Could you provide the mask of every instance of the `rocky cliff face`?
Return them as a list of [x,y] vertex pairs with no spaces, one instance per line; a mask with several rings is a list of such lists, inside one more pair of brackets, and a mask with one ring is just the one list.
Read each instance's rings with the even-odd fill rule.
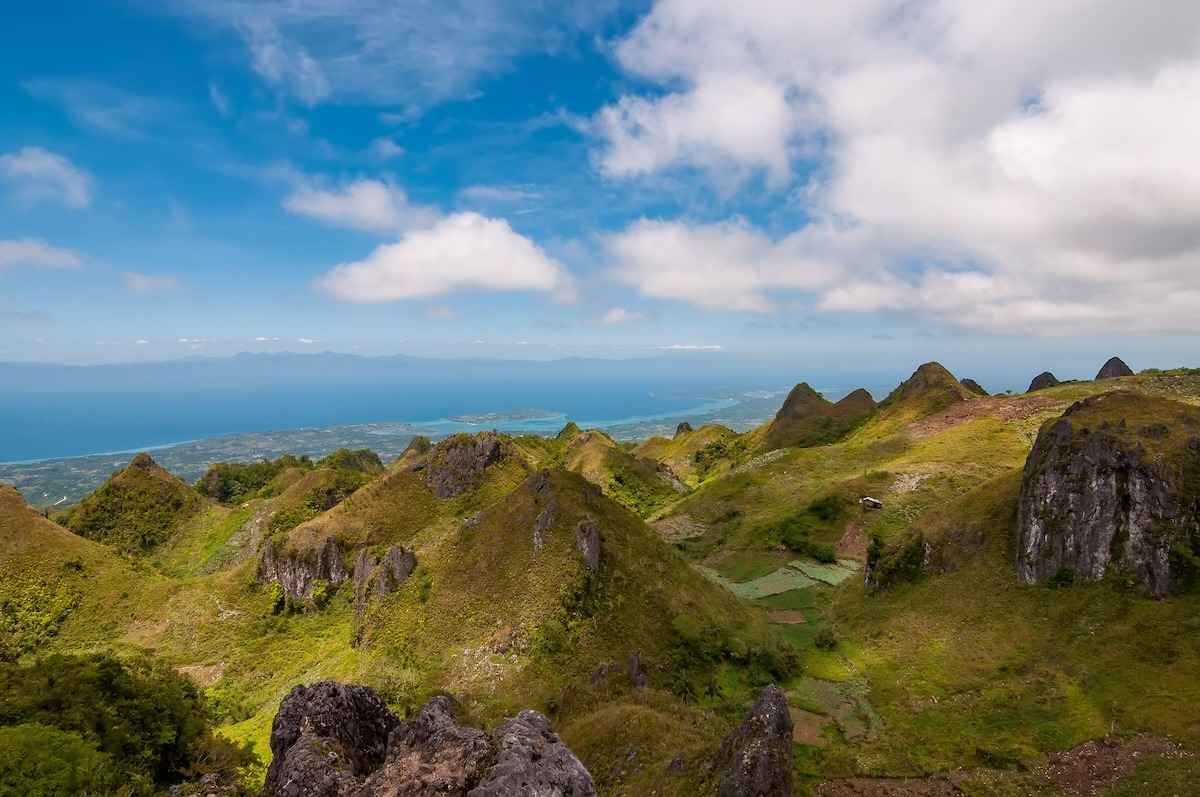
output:
[[1200,473],[1200,409],[1172,401],[1114,392],[1073,405],[1060,419],[1043,425],[1025,466],[1017,525],[1016,572],[1023,581],[1043,583],[1052,578],[1096,579],[1114,571],[1132,580],[1159,598],[1169,594],[1186,574],[1179,572],[1179,556],[1194,555],[1200,540],[1197,484]]
[[768,685],[761,693],[740,726],[730,733],[722,743],[715,762],[720,779],[718,790],[719,797],[790,797],[793,793],[792,761],[793,724],[785,696],[775,685]]
[[509,443],[490,431],[473,436],[462,434],[454,435],[440,442],[432,451],[424,468],[422,479],[439,498],[451,498],[482,485],[487,467],[509,456],[519,456]]
[[278,581],[285,597],[298,601],[312,600],[314,584],[321,579],[336,584],[348,581],[351,575],[344,565],[335,539],[329,536],[321,548],[279,554],[270,540],[265,543],[260,557],[257,578],[259,583]]
[[596,795],[593,778],[553,731],[548,720],[536,711],[524,711],[489,733],[457,724],[449,698],[440,695],[427,703],[413,721],[400,722],[368,687],[322,683],[306,688],[298,685],[285,699],[274,722],[271,737],[273,760],[264,785],[264,793],[284,797],[581,797]]

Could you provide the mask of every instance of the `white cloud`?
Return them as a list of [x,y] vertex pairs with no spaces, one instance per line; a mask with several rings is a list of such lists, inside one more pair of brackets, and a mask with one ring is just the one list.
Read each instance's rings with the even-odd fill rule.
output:
[[[593,129],[603,138],[597,162],[609,177],[644,176],[675,168],[699,169],[722,187],[760,173],[772,185],[790,184],[793,198],[814,223],[767,237],[736,221],[734,233],[680,222],[637,223],[612,240],[617,276],[649,296],[669,297],[713,309],[772,310],[772,288],[805,292],[827,311],[894,309],[985,331],[1045,334],[1200,331],[1200,314],[1190,311],[1200,290],[1200,160],[1200,4],[1179,0],[1014,0],[1010,2],[869,0],[723,3],[718,0],[660,0],[616,49],[618,62],[629,72],[660,84],[664,91],[623,97],[594,116]],[[842,279],[791,282],[809,260],[844,264]],[[763,116],[762,125],[739,124],[750,107]]]
[[585,319],[584,324],[598,326],[612,326],[639,323],[644,323],[652,321],[653,317],[647,314],[635,311],[631,311],[616,305],[601,315]]
[[74,251],[53,247],[40,240],[27,238],[18,240],[0,240],[0,272],[8,267],[25,265],[41,268],[61,268],[76,269],[82,265],[82,258]]
[[232,108],[231,103],[228,97],[214,81],[210,81],[208,85],[209,97],[214,107],[221,116],[226,117],[230,116],[232,112]]
[[93,183],[91,176],[77,167],[67,157],[36,147],[26,147],[16,152],[0,156],[0,175],[15,185],[17,194],[23,202],[31,204],[41,200],[57,201],[71,208],[84,208],[90,203]]
[[295,342],[305,345],[311,345],[317,342],[315,339],[307,338],[300,338]]
[[724,346],[716,344],[706,344],[686,343],[684,344],[674,344],[657,346],[656,349],[661,350],[703,351],[717,351],[724,350]]
[[269,84],[288,90],[303,102],[311,106],[325,100],[331,94],[331,87],[323,69],[302,45],[284,36],[272,20],[260,17],[241,24],[241,31],[251,51],[253,70]]
[[411,205],[404,191],[398,185],[362,178],[332,190],[326,190],[309,183],[301,184],[283,203],[283,207],[290,212],[318,219],[330,225],[381,233],[395,233],[432,224],[438,217],[437,212],[429,208]]
[[370,150],[373,155],[381,160],[389,160],[402,156],[405,151],[402,147],[397,144],[393,138],[386,136],[375,138],[371,143]]
[[177,277],[170,275],[154,275],[131,271],[125,271],[122,275],[122,281],[126,289],[138,295],[147,296],[172,291],[179,287],[180,282]]
[[835,262],[812,255],[813,241],[821,237],[819,229],[807,229],[777,243],[742,220],[709,226],[643,219],[608,239],[609,251],[617,263],[610,276],[637,289],[645,297],[681,300],[707,310],[725,310],[764,313],[779,309],[781,292],[815,291],[835,284],[843,270]]
[[566,270],[529,239],[514,232],[505,220],[488,218],[474,213],[457,213],[440,220],[429,229],[410,232],[398,242],[377,247],[366,260],[337,266],[315,283],[317,289],[339,300],[358,302],[380,302],[426,297],[467,290],[546,292],[563,299],[573,297],[573,286]]

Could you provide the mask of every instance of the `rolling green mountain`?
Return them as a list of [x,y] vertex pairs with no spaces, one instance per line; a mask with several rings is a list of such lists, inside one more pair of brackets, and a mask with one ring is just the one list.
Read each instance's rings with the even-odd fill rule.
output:
[[[263,778],[272,718],[292,686],[328,679],[367,684],[403,719],[437,693],[452,694],[460,721],[487,728],[527,707],[542,711],[592,774],[601,794],[717,794],[717,750],[767,682],[780,685],[792,716],[796,794],[1177,794],[1199,779],[1200,709],[1200,593],[1196,583],[1200,377],[1191,372],[1126,376],[1115,382],[1071,382],[1019,396],[980,396],[930,362],[876,406],[864,392],[831,404],[801,382],[769,424],[741,435],[713,425],[625,448],[601,433],[568,426],[555,438],[456,435],[436,445],[417,442],[388,468],[356,451],[326,462],[214,469],[202,495],[141,456],[57,523],[28,508],[15,490],[0,486],[0,653],[19,664],[55,653],[103,652],[130,660],[142,654],[193,679],[222,735],[254,748],[261,761],[241,772],[251,787]],[[1065,498],[1109,495],[1111,525],[1131,531],[1086,547],[1098,527],[1065,519]],[[1085,549],[1092,557],[1025,574],[1020,551],[1036,520],[1046,527],[1044,557]],[[1170,589],[1158,590],[1137,575],[1157,567],[1163,556]]]

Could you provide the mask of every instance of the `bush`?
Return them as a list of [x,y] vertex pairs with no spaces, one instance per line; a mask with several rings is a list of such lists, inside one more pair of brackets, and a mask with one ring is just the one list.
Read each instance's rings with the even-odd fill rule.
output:
[[95,744],[85,741],[79,734],[37,724],[23,724],[0,728],[0,793],[30,797],[60,797],[64,795],[104,794],[114,790],[123,781],[111,757],[97,750]]
[[[99,654],[83,656],[50,655],[26,666],[0,664],[0,726],[8,726],[8,750],[52,737],[62,742],[59,752],[47,752],[46,756],[61,755],[83,763],[99,778],[111,769],[123,784],[147,783],[162,786],[179,781],[195,762],[193,757],[205,748],[202,739],[211,732],[209,707],[195,685],[162,662],[140,659],[124,662]],[[26,726],[26,730],[12,730],[17,726]],[[56,793],[81,793],[69,790]]]

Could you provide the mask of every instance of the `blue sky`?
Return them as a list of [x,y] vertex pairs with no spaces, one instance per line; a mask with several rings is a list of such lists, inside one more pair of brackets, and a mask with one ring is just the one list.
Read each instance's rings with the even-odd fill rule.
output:
[[1200,4],[1184,2],[898,0],[720,2],[713,0],[577,3],[343,0],[111,0],[40,3],[16,1],[0,12],[0,359],[92,363],[279,350],[494,357],[625,356],[693,350],[797,360],[946,361],[979,373],[1005,365],[1086,377],[1110,354],[1122,354],[1135,368],[1195,363],[1200,297]]

